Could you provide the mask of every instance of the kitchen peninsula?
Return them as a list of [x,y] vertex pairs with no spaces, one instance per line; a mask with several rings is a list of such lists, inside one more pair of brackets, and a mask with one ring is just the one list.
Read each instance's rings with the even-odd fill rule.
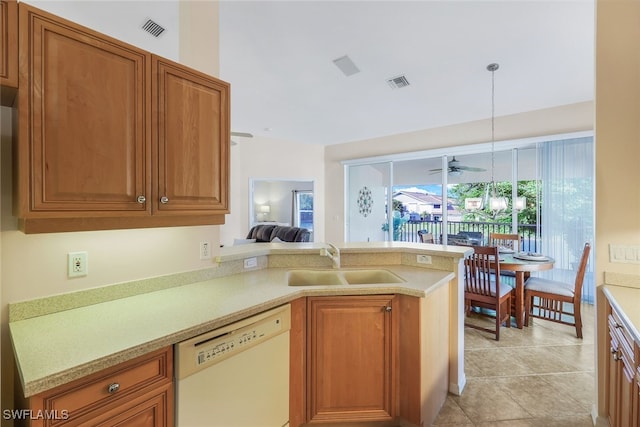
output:
[[[403,279],[397,283],[369,283],[299,286],[290,286],[288,279],[291,270],[332,270],[332,260],[319,254],[326,245],[319,243],[290,243],[252,244],[221,248],[216,268],[122,284],[10,305],[10,328],[20,380],[27,400],[68,384],[168,348],[184,340],[285,304],[292,304],[291,354],[305,351],[306,299],[328,297],[334,300],[341,297],[384,295],[396,296],[393,315],[402,325],[398,339],[393,341],[398,345],[394,367],[399,372],[392,385],[396,395],[391,414],[410,421],[410,425],[433,421],[448,392],[459,394],[464,386],[462,285],[458,272],[462,261],[472,249],[436,244],[384,243],[348,243],[340,245],[341,271],[358,270],[384,270]],[[291,357],[291,425],[299,425],[309,418],[304,400],[295,401],[294,397],[308,389],[304,366],[296,363],[301,357]],[[403,403],[410,390],[417,390],[421,400],[413,406]],[[420,366],[433,355],[437,358],[427,369]],[[449,351],[442,351],[443,344]]]

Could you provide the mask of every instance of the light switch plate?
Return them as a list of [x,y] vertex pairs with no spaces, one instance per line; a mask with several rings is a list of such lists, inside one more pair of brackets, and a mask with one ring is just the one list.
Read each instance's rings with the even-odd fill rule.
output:
[[633,263],[640,264],[640,246],[636,245],[626,245],[610,244],[609,247],[610,262],[615,263]]

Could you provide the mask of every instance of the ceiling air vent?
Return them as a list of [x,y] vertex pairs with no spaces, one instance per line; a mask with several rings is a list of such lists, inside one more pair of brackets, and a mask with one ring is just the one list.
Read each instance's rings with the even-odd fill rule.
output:
[[339,58],[333,60],[334,64],[342,71],[345,76],[350,76],[359,72],[360,72],[359,68],[354,63],[349,56],[346,55]]
[[387,83],[389,84],[392,89],[397,89],[405,87],[410,85],[405,75],[402,75],[391,78],[387,79]]
[[142,27],[143,30],[149,33],[155,37],[159,37],[165,30],[162,26],[150,19],[148,19],[144,24]]

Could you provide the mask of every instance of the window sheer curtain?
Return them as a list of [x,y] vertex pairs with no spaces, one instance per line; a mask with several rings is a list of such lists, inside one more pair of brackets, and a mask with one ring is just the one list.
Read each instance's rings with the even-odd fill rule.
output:
[[[594,246],[595,172],[593,137],[579,138],[544,142],[539,144],[539,163],[541,182],[541,230],[542,252],[553,257],[556,262],[552,270],[541,273],[541,277],[573,283],[584,245],[588,241]],[[583,287],[583,300],[592,303],[595,297],[594,270],[594,254],[592,250]]]

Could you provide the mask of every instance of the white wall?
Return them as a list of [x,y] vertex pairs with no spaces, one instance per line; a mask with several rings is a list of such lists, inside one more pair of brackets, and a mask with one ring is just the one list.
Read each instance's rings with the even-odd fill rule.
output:
[[[349,177],[349,206],[348,227],[349,233],[348,238],[350,242],[385,241],[386,234],[382,229],[386,216],[386,195],[385,190],[388,186],[390,178],[388,171],[388,167],[373,165],[363,165],[353,169]],[[362,212],[358,204],[358,199],[361,191],[366,192],[365,188],[370,191],[371,199],[370,213],[367,209]]]
[[[247,236],[249,229],[249,199],[248,195],[250,178],[269,179],[277,180],[314,181],[314,210],[315,222],[314,237],[315,241],[324,241],[325,206],[324,197],[325,193],[323,156],[325,150],[324,146],[291,142],[260,137],[249,138],[236,138],[238,144],[231,147],[231,215],[227,215],[225,224],[221,226],[220,240],[223,245],[232,245],[234,238],[243,238]],[[343,188],[333,190],[341,193]]]
[[[184,37],[179,33],[180,3],[166,1],[156,2],[141,0],[131,0],[127,1],[119,0],[112,1],[104,0],[24,0],[24,2],[51,13],[156,54],[177,61],[180,55],[180,38]],[[145,17],[154,21],[166,29],[157,39],[140,28],[146,21]],[[210,55],[217,55],[217,47],[215,52],[211,52]],[[217,31],[217,25],[209,25],[213,28]],[[203,2],[212,4],[211,0]]]
[[[622,263],[612,263],[609,258],[609,244],[640,246],[640,192],[637,187],[640,180],[640,151],[638,119],[640,115],[640,55],[637,42],[640,38],[640,2],[626,2],[614,0],[597,0],[596,57],[596,235],[595,257],[596,263],[595,275],[596,285],[604,284],[604,272],[640,276],[640,264]],[[607,386],[605,361],[610,357],[606,340],[607,320],[602,293],[598,293],[597,306],[598,326],[597,343],[598,357],[597,370],[599,385],[598,414],[606,418],[606,403],[604,392]]]

